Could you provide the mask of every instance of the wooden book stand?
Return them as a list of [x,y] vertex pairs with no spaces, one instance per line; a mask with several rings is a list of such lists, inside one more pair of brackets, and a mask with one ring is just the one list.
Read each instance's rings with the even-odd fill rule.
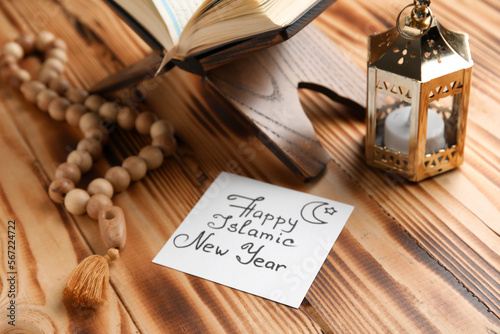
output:
[[[246,124],[250,126],[265,145],[302,179],[307,180],[316,176],[323,170],[331,158],[320,144],[311,123],[305,114],[299,99],[297,88],[307,88],[323,93],[335,101],[348,105],[356,109],[364,109],[366,96],[366,73],[350,61],[336,46],[313,25],[309,25],[290,40],[244,57],[207,72],[206,77],[207,87]],[[157,55],[151,55],[144,60],[106,79],[95,86],[92,91],[106,91],[123,87],[152,75],[152,70],[162,59]]]

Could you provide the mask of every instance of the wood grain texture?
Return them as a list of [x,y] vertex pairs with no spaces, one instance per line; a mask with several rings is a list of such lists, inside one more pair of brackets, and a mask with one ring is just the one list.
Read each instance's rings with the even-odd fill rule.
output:
[[[320,178],[303,183],[205,89],[199,78],[176,69],[168,75],[144,83],[140,88],[118,94],[129,104],[142,104],[146,97],[147,106],[175,125],[179,147],[176,157],[166,160],[165,165],[114,198],[114,202],[127,210],[127,243],[120,260],[111,264],[112,299],[96,311],[76,309],[62,303],[60,297],[64,277],[85,255],[105,253],[96,222],[87,217],[73,217],[49,200],[46,191],[55,168],[77,144],[79,133],[65,124],[55,122],[22,99],[20,94],[2,86],[0,90],[0,252],[5,260],[6,220],[15,218],[18,225],[19,314],[17,318],[20,332],[151,333],[204,332],[293,333],[308,332],[345,333],[500,333],[500,238],[498,231],[500,200],[500,136],[498,114],[500,100],[494,88],[500,86],[500,46],[494,34],[500,23],[500,10],[494,1],[433,2],[433,10],[445,27],[469,32],[475,65],[464,166],[416,185],[365,166],[363,153],[364,121],[361,115],[319,93],[301,90],[299,96],[323,147],[333,158]],[[155,255],[220,171],[227,171],[354,205],[355,209],[308,294],[307,301],[297,310],[150,263]],[[63,37],[70,47],[67,75],[73,85],[87,88],[113,71],[140,60],[149,50],[101,1],[10,1],[0,1],[0,43],[5,43],[22,31],[31,32],[44,27]],[[362,0],[339,1],[315,21],[318,27],[340,46],[361,69],[366,65],[366,35],[392,25],[402,4],[394,0],[378,3]],[[104,156],[82,184],[144,147],[148,138],[115,130]],[[6,305],[6,269],[3,263],[0,267],[0,309]],[[2,319],[0,333],[11,329]]]

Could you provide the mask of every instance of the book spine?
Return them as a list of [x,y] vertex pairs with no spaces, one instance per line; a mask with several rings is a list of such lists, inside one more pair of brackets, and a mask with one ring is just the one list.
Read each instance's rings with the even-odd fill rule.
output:
[[171,61],[172,65],[180,68],[185,71],[201,76],[203,78],[207,77],[206,76],[206,72],[199,60],[193,57],[194,58],[188,58],[183,60],[173,59]]

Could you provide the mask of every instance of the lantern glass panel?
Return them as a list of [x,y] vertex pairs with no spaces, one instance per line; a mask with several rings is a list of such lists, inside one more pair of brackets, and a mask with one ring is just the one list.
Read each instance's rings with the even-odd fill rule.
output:
[[[376,118],[375,144],[381,148],[385,148],[395,153],[399,153],[405,156],[408,156],[409,148],[409,143],[408,139],[405,141],[400,141],[396,140],[396,145],[393,137],[392,139],[392,143],[387,143],[386,136],[386,123],[387,119],[391,113],[397,110],[401,110],[403,108],[410,108],[410,103],[399,97],[400,90],[397,94],[392,94],[388,95],[384,92],[378,92],[376,100],[377,101]],[[405,122],[408,122],[408,127],[410,121],[409,117],[405,118]]]
[[[443,146],[432,150],[426,149],[426,154],[434,152],[440,149],[450,148],[457,145],[458,135],[458,127],[462,97],[462,92],[453,96],[449,95],[444,98],[436,99],[429,103],[429,109],[434,111],[439,115],[443,122],[444,129],[443,134]],[[428,123],[427,131],[433,131]],[[427,138],[432,135],[432,133],[428,133]]]

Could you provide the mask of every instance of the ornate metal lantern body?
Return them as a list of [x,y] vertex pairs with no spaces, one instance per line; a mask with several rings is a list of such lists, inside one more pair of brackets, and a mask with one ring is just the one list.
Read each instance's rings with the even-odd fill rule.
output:
[[472,68],[473,64],[466,34],[449,31],[439,24],[428,7],[429,1],[415,1],[412,13],[400,21],[401,13],[398,18],[396,27],[385,32],[370,35],[368,43],[368,91],[367,112],[366,159],[369,165],[400,175],[412,181],[419,181],[459,166],[463,161],[465,136]]

